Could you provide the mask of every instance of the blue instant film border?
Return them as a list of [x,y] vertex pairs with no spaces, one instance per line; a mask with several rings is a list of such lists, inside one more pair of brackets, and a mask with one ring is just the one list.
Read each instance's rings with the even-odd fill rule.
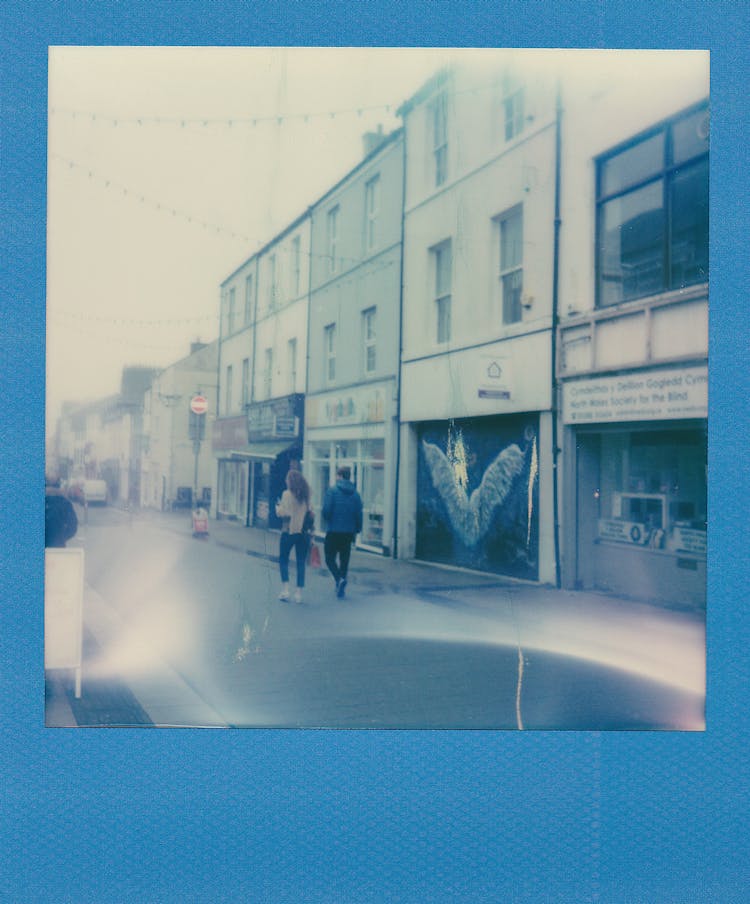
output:
[[[748,577],[747,404],[750,397],[747,280],[748,267],[747,14],[740,2],[495,2],[191,2],[6,2],[0,10],[2,117],[0,220],[2,227],[2,368],[4,400],[0,415],[4,528],[1,558],[0,671],[0,897],[17,902],[263,901],[276,902],[528,901],[593,902],[742,901],[750,884],[748,864]],[[711,287],[709,673],[708,727],[705,733],[607,733],[51,730],[43,729],[42,493],[44,440],[45,162],[47,47],[54,44],[302,44],[699,48],[712,50],[712,283]]]

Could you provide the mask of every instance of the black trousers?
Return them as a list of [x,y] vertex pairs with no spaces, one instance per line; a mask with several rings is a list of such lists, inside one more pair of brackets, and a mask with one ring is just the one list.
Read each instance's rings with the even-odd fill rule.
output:
[[326,565],[337,583],[341,578],[346,580],[354,535],[349,533],[330,532],[325,535],[324,548]]

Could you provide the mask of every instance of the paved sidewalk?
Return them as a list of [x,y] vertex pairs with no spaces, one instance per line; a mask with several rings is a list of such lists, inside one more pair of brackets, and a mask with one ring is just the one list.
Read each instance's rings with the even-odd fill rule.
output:
[[[668,611],[684,613],[689,619],[704,620],[705,611],[692,607],[630,599],[603,592],[560,590],[550,585],[427,562],[397,559],[353,548],[349,571],[349,583],[352,588],[359,586],[372,590],[380,589],[385,593],[406,593],[429,597],[436,594],[454,599],[457,603],[463,599],[470,599],[473,607],[483,600],[489,606],[494,599],[505,601],[511,596],[514,602],[542,602],[554,606],[555,602],[584,607]],[[194,541],[214,543],[252,556],[278,561],[279,532],[246,527],[235,521],[209,519],[209,537]],[[143,517],[161,524],[165,528],[188,536],[192,534],[191,512],[165,513],[145,510],[134,517]],[[323,560],[323,540],[319,536],[316,540]],[[324,561],[318,572],[322,575],[328,574]]]

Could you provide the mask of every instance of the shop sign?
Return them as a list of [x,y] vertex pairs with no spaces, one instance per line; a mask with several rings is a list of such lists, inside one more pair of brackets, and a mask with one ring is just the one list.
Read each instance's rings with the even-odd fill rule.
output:
[[669,545],[674,551],[688,553],[700,556],[706,556],[707,549],[706,536],[706,531],[695,529],[675,526],[672,532]]
[[308,427],[322,427],[336,425],[347,425],[384,422],[385,395],[383,388],[364,390],[356,390],[339,395],[330,395],[323,398],[307,399],[306,423]]
[[484,399],[511,400],[511,363],[509,358],[484,354],[479,356],[479,364],[478,397]]
[[598,535],[600,539],[638,545],[645,545],[651,537],[652,530],[641,523],[612,519],[600,519],[598,523]]
[[227,418],[220,418],[214,421],[212,427],[212,450],[217,451],[243,449],[247,442],[247,434],[246,421],[243,416]]
[[247,432],[246,437],[248,441],[278,438],[283,439],[298,437],[300,431],[300,420],[302,415],[303,403],[301,395],[295,395],[262,403],[251,405],[248,409],[246,428]]
[[688,418],[707,418],[707,397],[708,381],[707,366],[676,369],[643,371],[621,376],[569,381],[563,386],[563,419],[566,424],[662,420]]

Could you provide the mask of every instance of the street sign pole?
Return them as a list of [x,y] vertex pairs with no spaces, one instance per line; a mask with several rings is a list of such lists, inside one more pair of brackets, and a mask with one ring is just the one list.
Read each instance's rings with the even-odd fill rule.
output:
[[200,390],[192,397],[190,403],[190,433],[193,440],[194,462],[193,505],[193,509],[197,508],[198,500],[198,469],[201,440],[205,433],[205,418],[208,405],[207,400]]

